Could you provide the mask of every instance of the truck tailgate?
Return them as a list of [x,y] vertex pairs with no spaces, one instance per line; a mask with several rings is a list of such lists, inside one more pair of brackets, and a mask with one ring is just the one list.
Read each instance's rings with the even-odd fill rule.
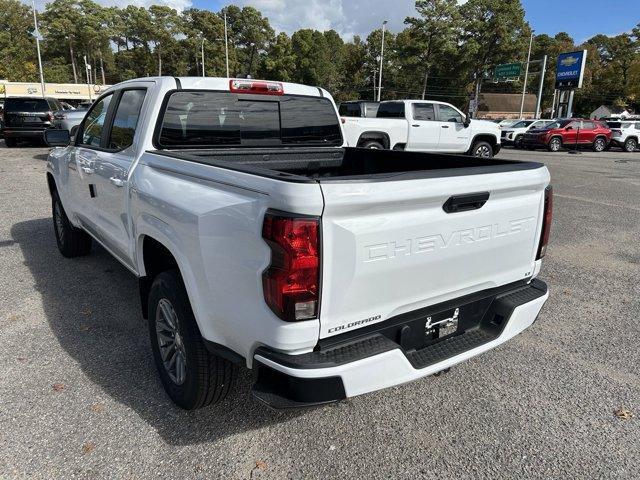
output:
[[[401,178],[356,182],[320,181],[325,203],[322,219],[323,260],[320,320],[320,339],[376,323],[403,313],[532,276],[541,227],[545,188],[549,181],[549,172],[545,168],[508,172],[424,178]],[[489,193],[489,199],[479,208],[448,213],[442,207],[451,197],[465,201],[467,194]]]

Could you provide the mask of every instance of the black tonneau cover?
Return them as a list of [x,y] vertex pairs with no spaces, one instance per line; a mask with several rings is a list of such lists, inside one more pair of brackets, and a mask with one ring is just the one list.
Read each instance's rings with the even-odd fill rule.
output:
[[535,169],[543,167],[542,163],[447,154],[354,148],[337,148],[295,148],[259,149],[237,148],[190,150],[151,150],[150,153],[212,166],[295,182],[326,182],[361,181],[365,182],[422,178],[431,178],[485,174]]

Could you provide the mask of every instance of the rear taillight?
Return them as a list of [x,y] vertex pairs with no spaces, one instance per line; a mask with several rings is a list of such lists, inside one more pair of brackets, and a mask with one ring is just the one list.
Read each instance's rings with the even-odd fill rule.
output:
[[536,259],[541,259],[545,256],[548,242],[549,242],[550,232],[553,214],[553,190],[550,184],[545,190],[543,220],[540,241],[537,254]]
[[54,118],[54,114],[52,112],[48,112],[46,115],[49,122],[53,122]]
[[229,81],[230,91],[234,93],[263,94],[261,95],[283,95],[284,91],[282,83],[278,82],[247,80],[241,80],[235,79]]
[[262,236],[271,249],[271,263],[263,274],[263,290],[266,303],[278,317],[286,321],[306,320],[316,318],[318,314],[319,292],[320,253],[319,246],[320,222],[319,217],[305,217],[269,212],[265,215]]

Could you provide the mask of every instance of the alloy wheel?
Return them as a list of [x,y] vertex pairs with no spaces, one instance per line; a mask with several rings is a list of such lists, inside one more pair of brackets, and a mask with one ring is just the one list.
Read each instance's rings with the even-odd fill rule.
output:
[[173,382],[177,385],[182,385],[186,378],[186,353],[182,337],[179,330],[179,323],[178,318],[172,305],[167,299],[164,298],[159,301],[156,311],[156,332],[158,344],[163,364],[167,373]]
[[480,145],[475,151],[474,156],[479,157],[488,158],[486,157],[491,157],[491,148],[486,145]]

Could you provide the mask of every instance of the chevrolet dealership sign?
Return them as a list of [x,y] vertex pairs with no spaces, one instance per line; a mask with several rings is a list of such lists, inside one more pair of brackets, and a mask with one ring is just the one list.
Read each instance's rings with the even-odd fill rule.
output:
[[[63,84],[45,83],[45,96],[56,98],[60,100],[93,100],[111,86],[109,85]],[[0,98],[24,96],[42,97],[41,87],[40,83],[14,82],[2,82],[0,85]]]
[[586,64],[587,50],[560,54],[557,60],[556,79],[555,88],[559,90],[572,90],[582,87],[585,65]]

